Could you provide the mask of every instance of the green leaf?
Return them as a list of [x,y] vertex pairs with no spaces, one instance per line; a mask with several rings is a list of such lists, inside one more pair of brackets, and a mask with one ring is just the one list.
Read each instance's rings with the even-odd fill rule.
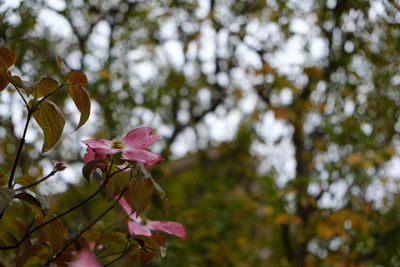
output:
[[26,226],[24,222],[20,219],[15,217],[3,217],[0,223],[0,227],[1,231],[6,232],[14,236],[17,240],[21,240],[21,239],[25,234]]
[[[41,228],[43,235],[42,234],[42,239],[50,243],[53,253],[55,253],[59,251],[63,246],[65,240],[67,236],[67,230],[64,226],[60,219],[58,219],[46,225]],[[36,217],[36,222],[37,224],[41,224],[45,222],[43,218],[39,217]],[[57,217],[53,214],[49,214],[47,217],[49,220],[54,218]]]
[[0,190],[0,214],[3,214],[4,210],[5,211],[14,195],[14,191],[11,189],[7,187],[1,187]]
[[93,170],[99,162],[100,161],[94,160],[92,160],[84,165],[82,169],[82,173],[84,177],[87,181],[89,184],[90,182],[90,177],[93,171]]
[[58,87],[58,82],[55,80],[49,77],[44,77],[46,78],[42,78],[38,84],[33,87],[33,89],[32,94],[38,98],[47,95],[53,91]]
[[46,152],[52,148],[56,144],[60,137],[63,131],[65,120],[63,115],[56,105],[50,101],[44,100],[39,106],[38,110],[33,113],[34,120],[38,123],[42,130],[44,135],[44,141],[42,149],[42,153]]
[[35,214],[39,214],[41,212],[45,215],[43,211],[42,210],[41,202],[31,195],[25,192],[17,194],[13,197],[19,199],[28,206],[30,207]]
[[88,119],[90,115],[91,105],[89,96],[86,90],[82,87],[78,85],[74,84],[69,84],[69,87],[68,85],[70,95],[75,104],[77,108],[80,112],[81,114],[79,123],[75,131],[85,124]]
[[2,244],[2,245],[6,246],[10,246],[15,245],[18,241],[13,235],[7,232],[0,232],[0,240]]
[[131,185],[127,192],[125,194],[125,198],[134,211],[136,211],[136,215],[139,216],[145,209],[149,203],[153,192],[153,182],[150,178],[147,178],[139,180],[134,180]]

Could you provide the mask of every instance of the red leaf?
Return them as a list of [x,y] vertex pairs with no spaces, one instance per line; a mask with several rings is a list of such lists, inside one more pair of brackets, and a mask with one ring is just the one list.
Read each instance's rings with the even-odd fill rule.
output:
[[88,85],[88,81],[86,75],[82,72],[77,70],[73,70],[69,72],[67,80],[69,83],[73,83],[82,86],[86,86]]
[[9,82],[7,76],[3,71],[1,74],[0,72],[0,91],[1,91],[5,89]]

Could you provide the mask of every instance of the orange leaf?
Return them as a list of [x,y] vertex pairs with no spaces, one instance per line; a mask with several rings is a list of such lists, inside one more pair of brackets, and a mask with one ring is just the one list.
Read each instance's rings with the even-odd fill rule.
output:
[[74,83],[81,86],[86,86],[88,85],[88,81],[86,76],[83,72],[75,70],[72,70],[69,74],[67,80],[70,83]]
[[79,123],[76,129],[75,130],[79,129],[81,126],[85,124],[88,119],[90,115],[91,106],[90,99],[86,90],[82,87],[78,85],[74,84],[69,84],[69,91],[70,95],[81,114]]
[[4,48],[0,48],[0,62],[2,65],[4,70],[8,70],[15,62],[16,61],[16,57],[15,55],[10,49],[6,48],[2,47]]

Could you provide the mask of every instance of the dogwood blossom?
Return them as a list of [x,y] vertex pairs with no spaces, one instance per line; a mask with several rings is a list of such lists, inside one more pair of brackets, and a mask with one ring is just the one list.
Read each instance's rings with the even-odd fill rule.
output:
[[180,224],[175,222],[169,221],[161,221],[143,220],[137,216],[135,212],[133,214],[131,208],[124,198],[119,199],[119,203],[132,220],[128,222],[128,227],[130,235],[140,235],[151,236],[153,231],[161,231],[173,235],[177,236],[179,239],[184,240],[186,236],[186,232],[184,227]]
[[121,139],[115,139],[111,140],[103,139],[90,139],[81,142],[88,146],[87,151],[84,157],[84,162],[86,163],[94,159],[101,160],[107,157],[107,155],[113,155],[122,151],[122,159],[127,161],[140,162],[147,168],[162,159],[159,154],[144,150],[158,140],[160,136],[151,135],[152,129],[148,127],[139,127],[129,132],[126,136]]

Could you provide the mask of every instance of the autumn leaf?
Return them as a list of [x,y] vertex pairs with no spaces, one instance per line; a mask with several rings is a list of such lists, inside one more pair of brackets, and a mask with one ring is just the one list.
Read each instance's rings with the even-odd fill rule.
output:
[[42,130],[44,135],[44,141],[42,149],[42,153],[46,152],[52,148],[56,144],[60,137],[64,128],[65,120],[63,115],[56,105],[48,100],[44,100],[39,106],[37,110],[33,114],[34,119],[38,123]]

